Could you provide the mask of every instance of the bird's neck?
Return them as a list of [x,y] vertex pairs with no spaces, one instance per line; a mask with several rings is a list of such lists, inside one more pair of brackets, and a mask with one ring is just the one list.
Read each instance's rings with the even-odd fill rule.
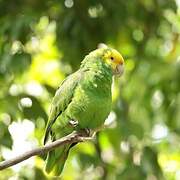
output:
[[102,83],[103,85],[103,82],[108,85],[111,85],[112,82],[112,78],[113,74],[111,68],[102,61],[103,60],[98,59],[94,59],[90,58],[92,59],[87,59],[85,63],[82,63],[82,68],[86,70],[91,71],[91,75],[93,76],[93,81],[97,81],[94,83]]

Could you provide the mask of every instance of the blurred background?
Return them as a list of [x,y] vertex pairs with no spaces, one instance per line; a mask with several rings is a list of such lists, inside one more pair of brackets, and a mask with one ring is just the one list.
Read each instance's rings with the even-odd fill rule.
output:
[[[111,180],[163,180],[180,180],[180,0],[118,0],[114,1],[104,0],[60,0],[25,0],[0,0],[0,161],[10,158],[32,148],[42,145],[42,141],[51,101],[56,89],[65,77],[79,68],[80,63],[85,55],[96,48],[99,43],[105,43],[121,52],[126,62],[126,68],[124,76],[119,80],[115,79],[113,87],[113,108],[106,122],[108,128],[99,133],[94,142],[87,142],[79,144],[71,150],[70,155],[61,178],[67,180],[77,179],[92,180],[104,179]],[[42,157],[34,157],[24,162],[5,170],[0,173],[0,180],[41,180],[52,179],[43,173],[44,163]]]

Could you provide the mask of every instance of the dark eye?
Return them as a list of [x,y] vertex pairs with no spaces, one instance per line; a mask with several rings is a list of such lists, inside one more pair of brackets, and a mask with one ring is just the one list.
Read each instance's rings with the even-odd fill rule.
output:
[[114,60],[114,58],[112,57],[109,59]]

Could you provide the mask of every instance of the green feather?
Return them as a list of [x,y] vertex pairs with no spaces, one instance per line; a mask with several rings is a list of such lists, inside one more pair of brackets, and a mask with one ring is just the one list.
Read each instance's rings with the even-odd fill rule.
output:
[[[111,109],[111,92],[112,76],[113,76],[111,68],[102,60],[102,54],[97,51],[93,53],[90,53],[83,61],[79,70],[68,77],[63,82],[57,91],[51,105],[51,110],[48,123],[46,130],[44,142],[46,143],[48,139],[54,140],[62,137],[67,135],[76,129],[76,130],[86,128],[93,129],[97,128],[103,124],[109,113]],[[69,152],[69,150],[72,145],[66,145],[60,147],[53,151],[49,152],[48,157],[46,162],[46,166],[45,170],[49,173],[58,176],[60,175],[62,171]],[[77,127],[74,127],[70,124],[70,120],[74,120],[78,121]]]

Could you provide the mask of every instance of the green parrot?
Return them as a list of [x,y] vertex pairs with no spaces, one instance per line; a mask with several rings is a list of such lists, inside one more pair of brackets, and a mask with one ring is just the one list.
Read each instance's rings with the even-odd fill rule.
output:
[[[111,110],[112,98],[111,88],[113,75],[121,76],[123,72],[124,68],[124,62],[123,58],[119,52],[114,49],[108,47],[104,47],[93,51],[88,54],[83,60],[79,69],[65,79],[57,90],[54,97],[52,102],[50,114],[48,122],[46,129],[44,140],[44,144],[50,141],[54,141],[67,135],[71,133],[75,130],[87,129],[92,130],[102,126],[105,120],[108,116]],[[46,161],[45,171],[49,174],[55,176],[59,176],[62,171],[70,149],[74,144],[69,144],[57,148],[54,150],[48,153]]]

